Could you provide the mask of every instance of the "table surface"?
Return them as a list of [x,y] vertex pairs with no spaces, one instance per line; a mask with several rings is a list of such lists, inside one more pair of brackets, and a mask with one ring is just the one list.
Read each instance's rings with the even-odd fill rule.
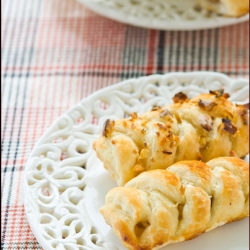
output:
[[234,78],[249,77],[249,27],[248,23],[208,30],[179,32],[175,31],[160,31],[143,29],[115,22],[100,16],[87,9],[75,0],[2,0],[2,79],[2,119],[1,134],[2,138],[1,199],[1,249],[42,249],[30,229],[25,216],[21,186],[23,173],[28,156],[37,141],[55,119],[81,100],[97,90],[107,86],[115,84],[125,79],[159,73],[164,73],[176,71],[214,71],[224,73]]

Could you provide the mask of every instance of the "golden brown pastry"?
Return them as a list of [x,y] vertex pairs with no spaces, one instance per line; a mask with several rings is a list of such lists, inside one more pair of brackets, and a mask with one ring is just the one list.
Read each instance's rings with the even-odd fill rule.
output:
[[238,17],[248,13],[249,11],[249,0],[197,0],[199,5],[202,7],[207,9],[208,10],[213,11],[219,14],[221,14],[225,16]]
[[224,224],[239,220],[249,216],[249,164],[241,159],[233,157],[221,157],[210,161],[206,164],[199,161],[183,161],[176,163],[165,170],[152,170],[141,174],[129,182],[123,187],[118,187],[110,190],[105,199],[105,204],[100,210],[106,221],[112,228],[116,236],[120,238],[125,247],[131,250],[146,250],[157,249],[167,244],[179,242],[195,238],[201,234]]
[[105,167],[109,172],[112,178],[117,182],[118,186],[122,186],[127,182],[142,172],[154,169],[164,169],[172,164],[181,160],[201,160],[205,162],[217,157],[226,156],[230,156],[233,152],[240,157],[245,157],[249,152],[249,136],[248,111],[246,105],[236,105],[228,100],[229,95],[221,91],[212,91],[208,94],[203,94],[190,100],[185,94],[181,93],[176,94],[173,98],[174,103],[163,108],[157,107],[139,116],[136,113],[132,114],[130,119],[122,119],[115,121],[107,121],[104,128],[103,135],[92,144],[98,156],[103,162]]

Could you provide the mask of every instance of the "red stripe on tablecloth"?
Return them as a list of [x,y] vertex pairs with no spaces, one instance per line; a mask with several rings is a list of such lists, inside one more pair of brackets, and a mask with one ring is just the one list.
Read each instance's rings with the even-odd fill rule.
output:
[[227,31],[226,36],[227,42],[226,47],[228,56],[228,60],[225,65],[226,69],[230,69],[233,68],[232,65],[232,58],[233,60],[231,45],[230,47],[230,43],[233,43],[235,34],[234,33],[235,30],[234,27],[226,27]]
[[156,38],[156,32],[155,30],[151,30],[149,31],[148,48],[147,59],[146,74],[148,75],[153,74],[153,73],[155,70],[155,56]]
[[244,36],[243,40],[241,37],[242,49],[241,47],[243,56],[242,61],[242,66],[243,64],[246,68],[246,70],[243,70],[242,76],[250,78],[249,77],[249,73],[247,75],[247,72],[249,72],[249,56],[249,52],[244,54],[245,51],[248,51],[249,47],[249,25],[242,25],[240,26],[241,30],[241,34],[240,37],[243,36]]
[[[21,213],[22,211],[22,215],[20,219],[20,227],[23,228],[24,224],[25,224],[27,223],[26,218],[24,206],[22,206]],[[26,241],[25,246],[26,250],[28,247],[29,238],[28,237],[28,233],[26,234],[25,243]],[[21,237],[17,240],[19,240],[18,248],[21,246],[19,245],[22,239],[22,237]],[[29,230],[30,234],[33,234],[30,229],[29,227]]]

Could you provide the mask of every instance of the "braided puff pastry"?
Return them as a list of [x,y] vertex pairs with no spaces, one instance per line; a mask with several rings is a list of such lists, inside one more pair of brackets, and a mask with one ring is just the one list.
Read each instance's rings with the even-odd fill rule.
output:
[[243,15],[249,12],[249,0],[197,0],[199,6],[200,6],[207,9],[208,10],[213,11],[226,16],[238,17]]
[[181,160],[201,160],[205,162],[217,157],[226,156],[230,156],[233,152],[240,157],[246,156],[250,150],[248,144],[249,140],[248,112],[246,105],[235,105],[227,99],[229,95],[221,91],[212,91],[208,94],[203,94],[190,100],[185,94],[181,93],[176,94],[173,98],[174,103],[165,107],[156,107],[140,116],[135,113],[131,115],[131,119],[123,119],[115,121],[107,120],[102,136],[94,142],[93,146],[96,151],[97,155],[103,162],[105,167],[110,173],[112,178],[117,182],[118,186],[122,186],[127,182],[142,172],[154,169],[164,169],[172,164]]
[[239,220],[249,216],[249,165],[244,161],[235,157],[222,157],[211,160],[206,164],[199,161],[183,161],[176,163],[165,170],[152,170],[141,174],[127,183],[124,187],[117,187],[109,191],[105,199],[105,204],[100,210],[106,221],[112,227],[114,232],[121,240],[125,247],[131,250],[146,250],[157,249],[167,244],[179,242],[195,238],[201,234],[224,224]]

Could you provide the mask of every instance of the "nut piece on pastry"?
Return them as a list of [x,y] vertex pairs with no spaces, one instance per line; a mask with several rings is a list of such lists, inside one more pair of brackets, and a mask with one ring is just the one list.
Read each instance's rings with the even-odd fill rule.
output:
[[199,6],[200,6],[210,11],[217,12],[215,13],[221,14],[225,16],[238,17],[248,13],[249,11],[249,0],[197,0]]
[[244,105],[238,105],[234,104],[228,100],[229,95],[220,90],[218,91],[212,91],[208,94],[202,94],[190,100],[184,93],[178,93],[173,98],[174,103],[165,107],[156,107],[140,116],[135,113],[128,119],[122,119],[114,121],[107,120],[102,135],[94,142],[93,146],[96,151],[98,158],[103,162],[104,166],[109,172],[112,178],[117,182],[118,186],[122,186],[127,182],[142,172],[154,169],[164,169],[176,162],[183,160],[201,160],[205,162],[217,157],[228,156],[232,155],[232,151],[240,158],[245,157],[249,152],[249,139],[248,108]]
[[106,221],[112,228],[115,234],[122,242],[124,246],[131,250],[136,250],[141,249],[145,250],[157,249],[165,245],[195,238],[201,234],[224,224],[243,219],[249,215],[249,164],[241,159],[233,157],[222,157],[211,160],[206,164],[199,161],[183,161],[176,163],[165,170],[152,170],[141,174],[127,183],[124,187],[117,187],[109,191],[105,199],[105,204],[100,210]]

